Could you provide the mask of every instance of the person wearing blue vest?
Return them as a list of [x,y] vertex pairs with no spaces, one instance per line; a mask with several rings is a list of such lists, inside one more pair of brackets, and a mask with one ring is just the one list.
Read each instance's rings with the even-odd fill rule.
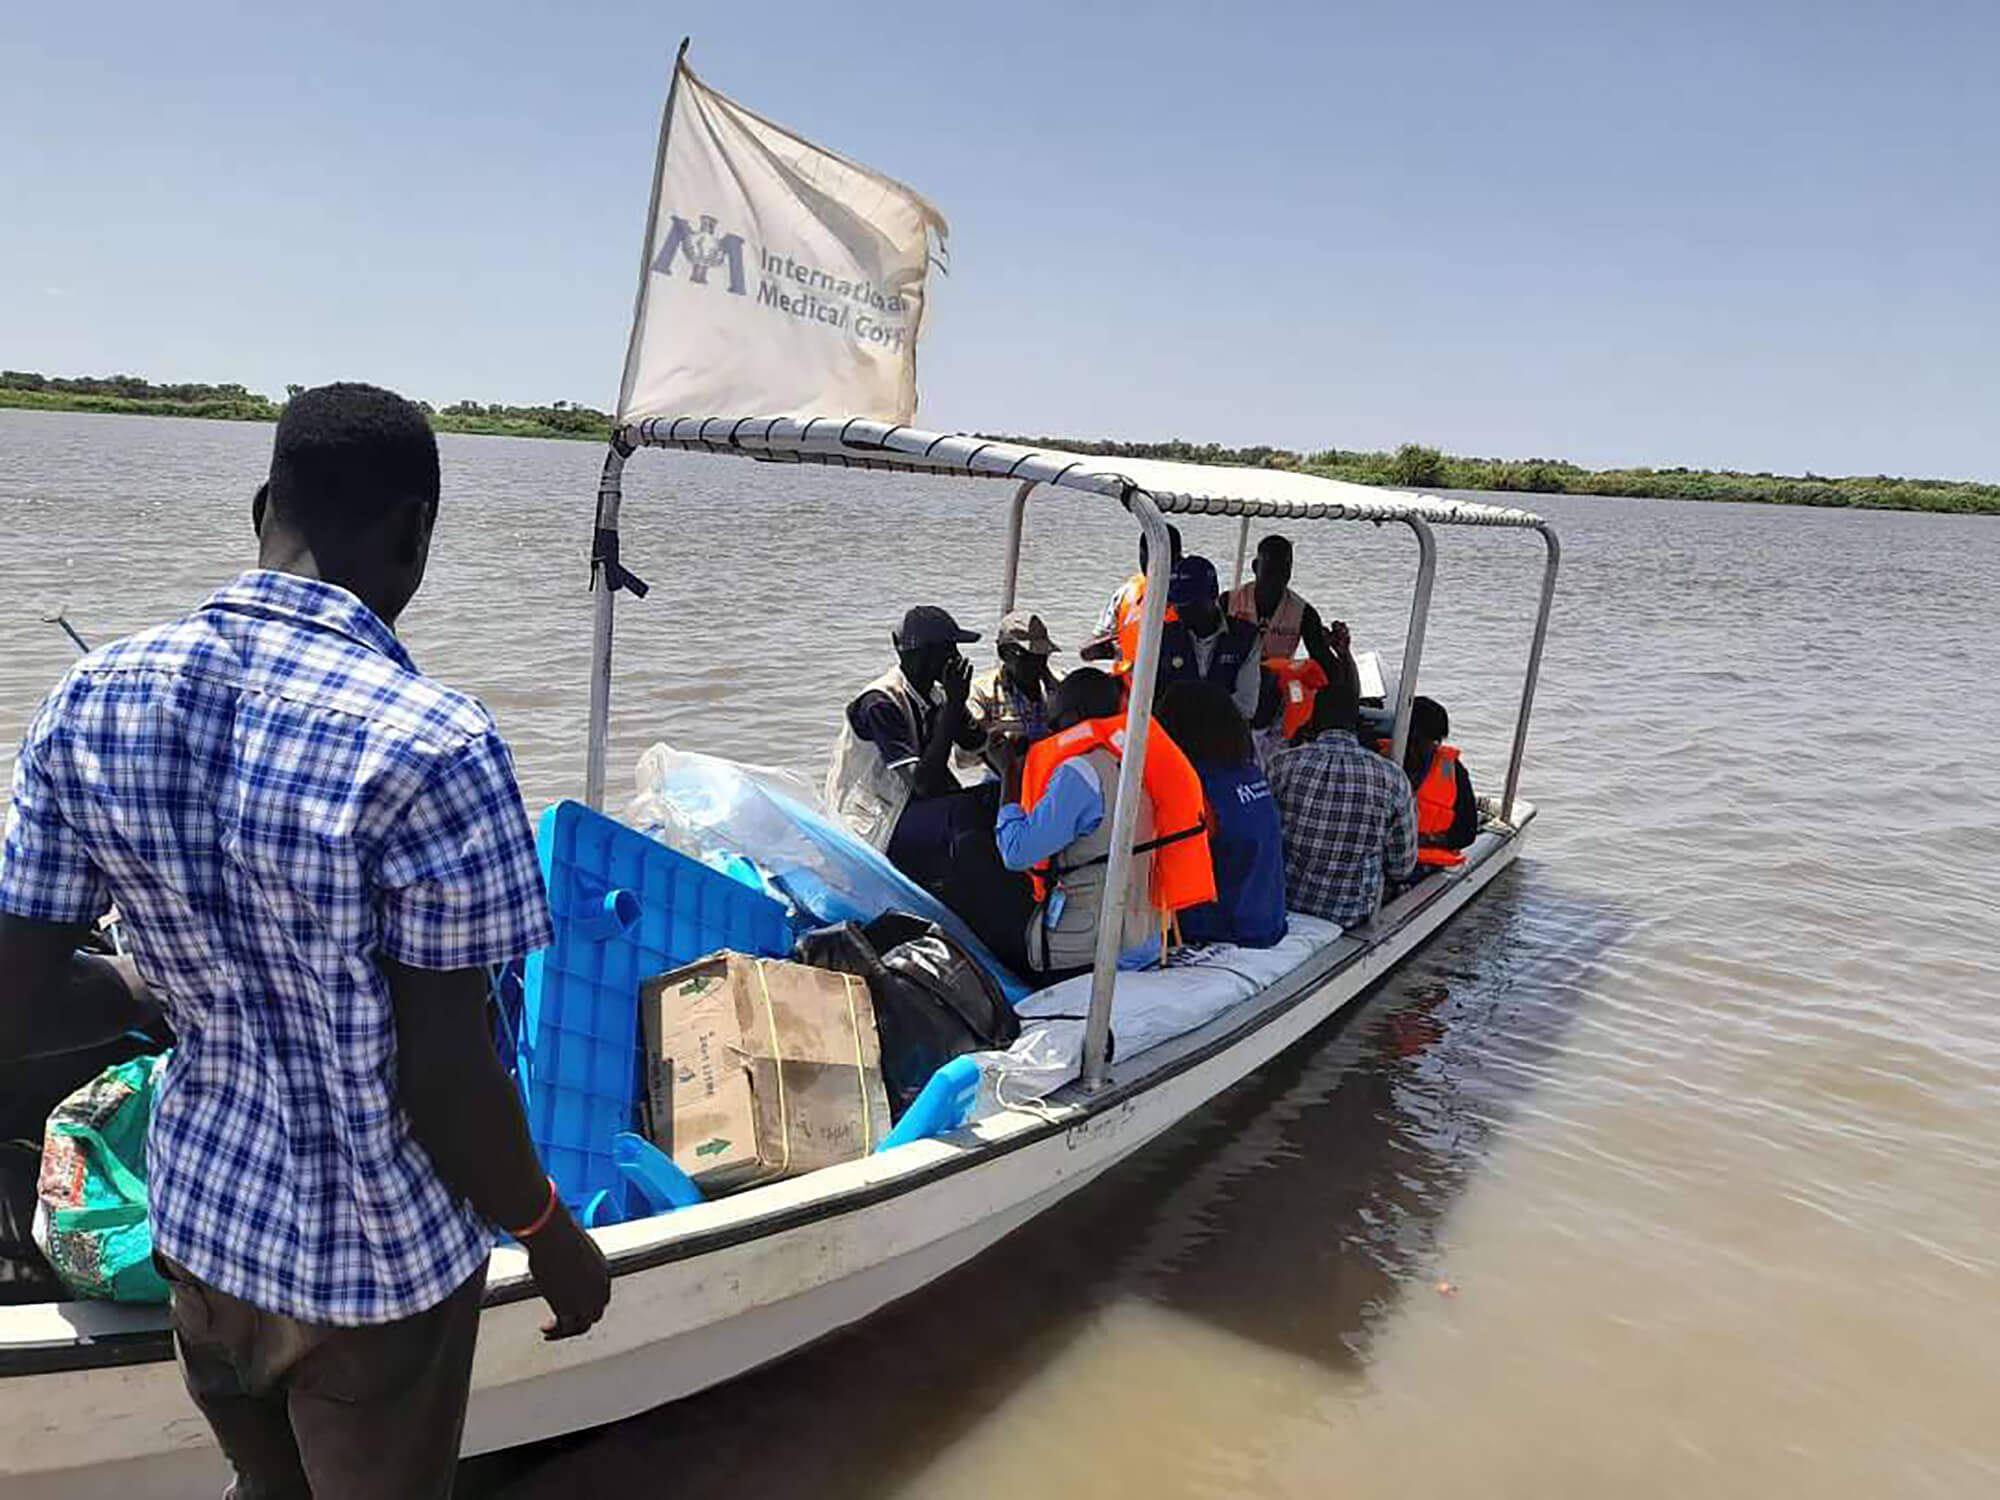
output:
[[1158,721],[1193,764],[1205,792],[1217,900],[1180,913],[1180,934],[1187,943],[1227,942],[1246,947],[1271,947],[1287,933],[1284,851],[1279,813],[1270,788],[1257,765],[1248,726],[1229,693],[1213,682],[1185,681],[1171,687],[1158,707]]
[[1244,720],[1253,721],[1258,715],[1262,678],[1259,630],[1254,622],[1230,618],[1223,606],[1216,570],[1208,558],[1190,554],[1173,567],[1168,600],[1178,615],[1163,628],[1157,690],[1162,693],[1175,684],[1194,680],[1215,684],[1229,695]]

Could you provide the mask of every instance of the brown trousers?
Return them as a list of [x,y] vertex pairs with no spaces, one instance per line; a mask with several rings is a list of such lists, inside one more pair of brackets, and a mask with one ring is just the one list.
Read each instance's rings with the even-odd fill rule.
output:
[[403,1320],[360,1328],[314,1325],[263,1310],[207,1285],[162,1256],[159,1263],[172,1289],[172,1320],[185,1383],[237,1474],[226,1500],[449,1500],[462,1436],[485,1277],[484,1267],[441,1304]]

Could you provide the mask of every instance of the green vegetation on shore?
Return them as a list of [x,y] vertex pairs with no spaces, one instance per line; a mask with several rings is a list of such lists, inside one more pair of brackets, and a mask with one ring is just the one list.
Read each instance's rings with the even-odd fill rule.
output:
[[1134,443],[1047,437],[1010,437],[1001,440],[1100,455],[1290,469],[1358,483],[1408,489],[1590,495],[1992,514],[2000,514],[2000,484],[1877,476],[1838,477],[1647,467],[1590,470],[1561,459],[1508,460],[1460,457],[1418,444],[1405,444],[1394,452],[1330,449],[1309,453],[1259,446],[1237,448],[1184,442]]
[[140,414],[232,420],[276,420],[283,408],[238,384],[212,385],[200,384],[154,385],[138,377],[116,375],[105,377],[51,378],[34,372],[0,371],[0,406],[36,409]]
[[[1878,476],[1837,477],[1649,467],[1594,470],[1556,459],[1505,460],[1454,456],[1424,445],[1406,444],[1393,452],[1332,449],[1306,453],[1262,445],[1238,448],[1176,440],[1154,443],[990,435],[1000,440],[1096,455],[1291,469],[1360,483],[1403,488],[1716,500],[2000,515],[2000,484]],[[284,406],[237,384],[154,384],[134,376],[62,378],[21,371],[0,371],[0,406],[275,422]],[[605,441],[612,430],[609,414],[563,400],[539,406],[510,406],[465,400],[438,409],[419,401],[439,431],[506,436]]]
[[[0,407],[276,422],[284,406],[239,385],[154,384],[135,376],[61,378],[10,370],[0,371]],[[560,400],[544,406],[523,407],[462,401],[440,409],[419,401],[437,431],[542,438],[607,440],[612,427],[608,414]],[[289,386],[288,397],[303,387]]]

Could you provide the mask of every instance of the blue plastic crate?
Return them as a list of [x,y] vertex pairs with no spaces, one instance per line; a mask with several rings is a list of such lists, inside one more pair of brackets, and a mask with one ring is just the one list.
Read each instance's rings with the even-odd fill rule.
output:
[[625,1215],[627,1187],[612,1154],[616,1135],[637,1128],[643,1062],[638,990],[643,981],[724,948],[773,958],[789,955],[790,933],[785,908],[774,900],[572,800],[549,807],[538,830],[538,846],[556,931],[554,944],[527,957],[517,1077],[534,1141],[566,1204],[583,1213],[597,1197],[596,1222],[614,1222]]

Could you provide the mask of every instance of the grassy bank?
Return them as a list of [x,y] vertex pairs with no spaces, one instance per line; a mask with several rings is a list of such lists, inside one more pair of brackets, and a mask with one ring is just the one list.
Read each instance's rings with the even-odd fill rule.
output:
[[[1839,477],[1644,467],[1592,470],[1563,460],[1467,458],[1411,443],[1392,452],[1330,449],[1307,453],[1265,446],[1237,448],[1180,441],[1142,443],[1017,436],[1001,440],[1092,454],[1293,469],[1366,484],[1419,489],[1459,489],[1530,494],[1557,493],[1987,514],[2000,515],[2000,485],[1879,475]],[[156,385],[133,376],[63,378],[0,370],[0,407],[263,421],[276,421],[284,406],[239,385]],[[525,407],[462,401],[437,409],[419,401],[436,429],[446,432],[604,442],[610,434],[611,418],[601,411],[567,402]]]
[[1647,467],[1593,470],[1562,460],[1508,460],[1454,456],[1424,445],[1406,444],[1393,452],[1330,449],[1309,453],[1267,447],[1229,448],[1214,444],[1114,442],[1045,437],[1012,437],[1003,440],[1102,455],[1291,469],[1365,484],[1423,490],[1455,489],[1532,494],[1567,494],[1990,514],[2000,514],[2000,485],[1879,475],[1838,477]]
[[47,410],[186,417],[225,420],[276,421],[283,408],[255,394],[185,399],[137,397],[100,393],[18,389],[0,387],[0,407]]
[[[63,378],[45,377],[32,372],[0,371],[0,407],[273,422],[282,414],[283,404],[236,385],[155,385],[135,376]],[[463,401],[439,410],[419,401],[437,431],[537,438],[606,441],[612,428],[608,414],[562,401],[529,408]]]
[[1560,460],[1505,460],[1458,457],[1417,445],[1407,445],[1393,453],[1328,451],[1310,456],[1300,465],[1311,472],[1364,483],[1430,489],[1464,489],[1499,492],[1617,496],[1989,514],[2000,514],[2000,485],[1876,475],[1839,477],[1644,467],[1592,470]]

